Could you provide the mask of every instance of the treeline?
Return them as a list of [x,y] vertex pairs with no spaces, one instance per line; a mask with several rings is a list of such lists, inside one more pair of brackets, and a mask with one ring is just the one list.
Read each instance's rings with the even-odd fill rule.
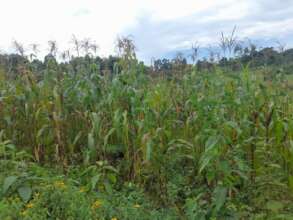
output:
[[[249,48],[248,47],[243,50],[239,51],[235,50],[235,56],[229,58],[225,56],[220,57],[220,55],[212,52],[208,58],[198,59],[194,64],[199,71],[205,71],[203,70],[211,71],[214,67],[219,67],[231,69],[234,71],[239,70],[244,66],[248,65],[252,68],[267,67],[272,67],[277,68],[286,74],[291,74],[293,67],[293,49],[290,49],[282,51],[277,50],[272,47],[267,47],[259,50],[258,51],[255,46]],[[171,59],[166,59],[166,58],[154,60],[153,65],[153,70],[157,72],[163,72],[171,74],[174,70],[183,68],[184,69],[188,67],[193,64],[188,64],[187,60],[188,59],[181,54],[178,54],[175,58]]]
[[30,71],[35,75],[41,77],[45,71],[52,70],[59,73],[76,74],[85,73],[89,71],[95,71],[103,75],[107,74],[112,75],[120,72],[124,69],[130,66],[130,63],[139,63],[141,68],[148,73],[154,75],[174,75],[182,73],[189,69],[194,68],[202,72],[207,71],[209,72],[216,68],[222,68],[234,71],[241,70],[245,65],[251,68],[270,67],[277,71],[286,74],[291,74],[293,67],[293,49],[286,50],[283,48],[276,49],[272,47],[267,47],[259,50],[255,45],[251,44],[245,47],[235,43],[233,46],[225,45],[220,46],[221,52],[214,51],[210,49],[207,57],[199,59],[199,47],[192,46],[192,54],[186,56],[182,53],[178,53],[173,59],[154,59],[149,66],[137,60],[135,52],[136,48],[132,39],[128,37],[124,37],[117,40],[116,46],[117,54],[113,56],[101,57],[96,55],[97,45],[91,43],[89,39],[82,41],[78,41],[75,37],[73,40],[75,54],[69,50],[59,53],[58,52],[57,42],[49,41],[49,51],[43,60],[37,59],[37,49],[34,43],[31,52],[26,55],[23,46],[19,43],[15,41],[14,46],[16,53],[6,54],[0,54],[0,71],[5,72],[8,76],[13,78],[26,71]]
[[20,74],[24,71],[30,70],[36,75],[42,75],[46,70],[50,69],[54,69],[60,72],[65,72],[69,74],[77,74],[81,72],[91,70],[89,69],[94,69],[100,72],[101,74],[114,73],[114,69],[115,63],[119,62],[119,58],[114,56],[110,56],[107,58],[102,58],[98,56],[94,57],[91,57],[87,55],[83,57],[75,57],[65,62],[58,62],[54,56],[50,54],[46,56],[43,61],[39,60],[40,59],[35,59],[31,61],[25,57],[17,54],[5,54],[0,56],[0,67],[7,75],[11,77],[15,77]]
[[42,77],[45,73],[50,72],[56,74],[70,74],[74,75],[79,74],[86,74],[92,72],[98,73],[102,75],[113,75],[114,73],[118,73],[122,71],[122,69],[126,69],[131,66],[146,68],[144,64],[136,59],[135,48],[133,40],[127,37],[118,38],[116,44],[117,53],[115,56],[101,57],[96,55],[97,45],[93,44],[91,40],[87,39],[80,41],[73,36],[72,43],[74,48],[61,52],[58,51],[58,47],[56,41],[48,41],[49,48],[48,53],[43,60],[38,59],[38,53],[39,51],[36,44],[32,44],[30,50],[25,50],[23,45],[18,42],[14,41],[13,46],[15,53],[6,53],[0,54],[0,73],[3,72],[10,78],[14,78],[21,74],[25,73],[29,71],[38,77]]

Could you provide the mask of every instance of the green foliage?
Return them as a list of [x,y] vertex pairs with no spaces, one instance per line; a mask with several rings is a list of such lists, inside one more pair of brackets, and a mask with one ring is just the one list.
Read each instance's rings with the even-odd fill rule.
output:
[[0,215],[1,219],[143,219],[247,219],[290,218],[292,213],[293,171],[293,100],[291,84],[283,74],[268,81],[262,81],[263,73],[250,71],[247,65],[240,73],[225,73],[213,65],[214,72],[204,73],[193,69],[175,77],[152,77],[145,74],[144,65],[138,64],[133,53],[134,48],[129,52],[121,50],[122,55],[130,56],[126,63],[117,64],[114,75],[101,75],[98,68],[91,58],[77,57],[73,66],[78,70],[71,72],[57,63],[54,57],[48,57],[44,73],[37,75],[28,70],[0,84],[0,180],[1,186]]

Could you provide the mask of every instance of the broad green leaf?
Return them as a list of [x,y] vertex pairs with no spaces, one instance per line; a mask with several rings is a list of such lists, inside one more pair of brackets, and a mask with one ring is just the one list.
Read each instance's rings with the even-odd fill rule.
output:
[[36,138],[40,138],[43,134],[45,130],[46,130],[48,126],[46,125],[42,126],[42,127],[37,133]]
[[96,150],[95,149],[95,143],[93,133],[89,133],[88,136],[88,148],[92,151]]
[[111,183],[114,184],[117,182],[117,178],[115,174],[108,174],[107,176]]
[[104,148],[106,148],[108,144],[108,140],[111,135],[115,132],[115,128],[111,128],[110,130],[104,138]]
[[12,185],[17,181],[18,177],[16,176],[8,176],[10,177],[6,177],[4,181],[3,188],[2,190],[4,194],[5,194]]
[[213,160],[216,155],[217,155],[218,151],[216,147],[217,141],[218,143],[218,138],[214,136],[211,136],[206,142],[205,147],[205,151],[201,158],[199,172],[200,174],[203,171],[210,162],[212,160]]
[[91,189],[94,190],[99,180],[101,175],[99,174],[97,175],[92,177],[91,180]]
[[27,186],[21,186],[23,187],[19,187],[17,190],[19,195],[22,199],[25,203],[26,202],[30,199],[32,194],[32,190],[31,187]]
[[82,133],[80,130],[77,135],[76,135],[72,144],[74,147],[76,145],[82,134]]
[[290,189],[293,191],[293,176],[289,176],[288,179]]
[[104,166],[103,168],[104,170],[108,170],[114,172],[118,174],[118,170],[116,169],[112,166],[107,165],[109,166]]
[[214,148],[214,147],[217,143],[218,142],[218,138],[215,136],[211,136],[213,137],[209,137],[205,144],[205,148],[207,152],[209,150],[213,148]]
[[215,190],[215,209],[217,213],[220,210],[224,204],[226,200],[227,192],[227,188],[225,187],[217,187]]
[[146,161],[150,161],[151,160],[152,148],[152,142],[150,141],[148,141],[146,145]]
[[281,202],[277,201],[268,201],[266,205],[267,209],[272,211],[273,212],[277,212],[281,210],[282,208],[283,210],[283,204]]

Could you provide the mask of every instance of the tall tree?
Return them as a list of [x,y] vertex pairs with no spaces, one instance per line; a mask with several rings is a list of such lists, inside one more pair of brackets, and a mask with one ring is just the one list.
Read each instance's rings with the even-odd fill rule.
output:
[[37,57],[39,52],[40,52],[39,48],[39,44],[33,43],[31,44],[30,45],[30,49],[31,51],[29,56],[31,61],[34,60],[32,59]]
[[134,41],[131,36],[126,36],[128,37],[119,37],[117,38],[116,47],[119,56],[127,60],[136,59],[136,52],[135,54],[136,47],[134,43]]
[[53,40],[49,40],[51,41],[48,41],[49,49],[49,54],[55,57],[56,57],[58,49],[57,44],[57,42]]
[[24,57],[25,55],[25,50],[23,44],[22,44],[19,42],[15,40],[13,40],[12,45],[12,46],[16,53],[17,53],[21,56]]
[[75,35],[72,35],[71,43],[73,44],[73,48],[76,52],[78,58],[80,55],[81,44],[80,39],[79,41]]
[[194,64],[195,64],[198,57],[199,49],[199,44],[196,42],[192,44],[191,52],[192,50],[190,57],[193,63]]

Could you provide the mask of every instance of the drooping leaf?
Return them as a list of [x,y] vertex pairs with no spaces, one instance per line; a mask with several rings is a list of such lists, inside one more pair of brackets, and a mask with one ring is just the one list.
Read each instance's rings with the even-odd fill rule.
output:
[[289,186],[292,191],[293,191],[293,176],[292,175],[288,177]]
[[88,136],[88,149],[89,147],[90,151],[94,151],[95,149],[95,143],[94,138],[92,133],[89,133]]
[[283,204],[281,202],[277,201],[268,201],[266,205],[267,209],[272,211],[273,212],[277,212],[282,209],[283,209]]
[[150,141],[148,141],[146,145],[146,161],[150,161],[151,160],[152,148],[152,142]]
[[220,186],[215,189],[215,211],[217,212],[221,209],[224,204],[226,200],[227,192],[227,188],[225,187]]
[[199,173],[201,173],[215,156],[217,155],[217,150],[216,145],[218,141],[218,138],[213,136],[206,141],[205,147],[205,151],[201,158],[200,163]]
[[21,186],[23,187],[19,187],[17,190],[19,195],[22,199],[25,203],[26,202],[30,199],[32,194],[32,190],[30,186]]
[[8,176],[10,177],[6,177],[4,181],[3,187],[2,191],[4,195],[12,185],[17,181],[18,177],[16,176]]
[[93,176],[91,179],[91,189],[94,190],[99,180],[101,175],[100,174]]

